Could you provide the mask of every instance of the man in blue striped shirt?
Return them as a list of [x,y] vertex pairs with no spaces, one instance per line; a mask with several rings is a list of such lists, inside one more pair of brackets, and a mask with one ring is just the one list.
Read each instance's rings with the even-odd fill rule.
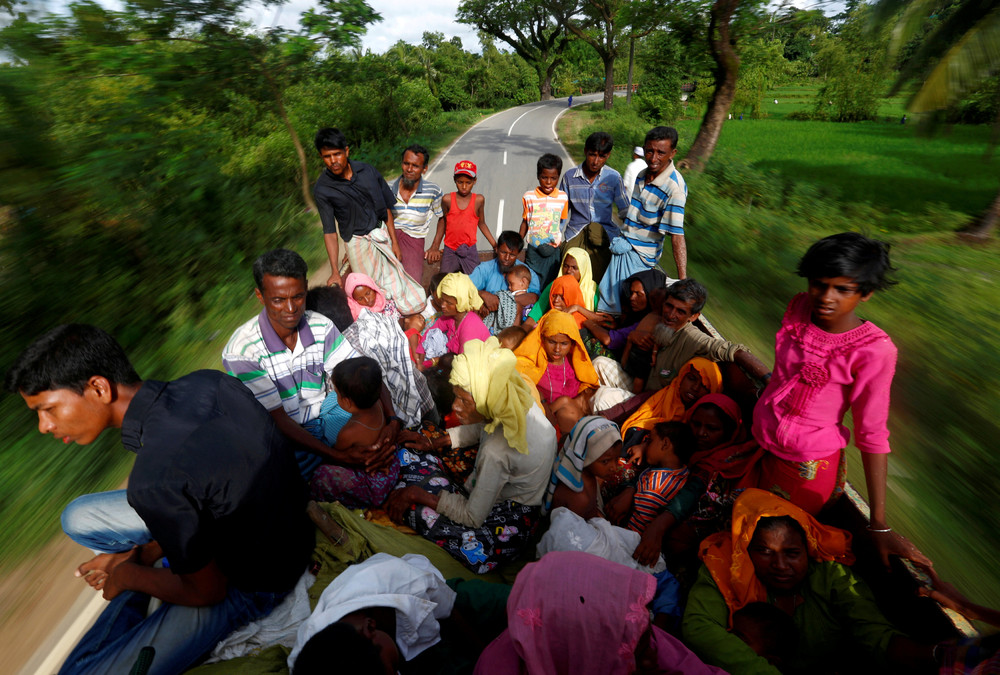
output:
[[664,237],[669,234],[678,278],[686,278],[686,266],[687,260],[683,221],[687,192],[686,183],[673,163],[678,137],[676,128],[660,126],[654,128],[647,133],[643,146],[647,168],[639,173],[635,185],[631,186],[629,209],[620,231],[646,269],[656,267],[662,254]]

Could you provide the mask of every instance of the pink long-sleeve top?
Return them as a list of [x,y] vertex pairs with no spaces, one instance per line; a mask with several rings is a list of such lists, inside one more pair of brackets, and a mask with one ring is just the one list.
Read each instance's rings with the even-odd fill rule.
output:
[[789,304],[776,337],[775,364],[772,378],[755,408],[753,418],[753,435],[763,448],[788,461],[806,461],[819,459],[847,446],[851,433],[842,423],[847,410],[852,409],[856,446],[863,452],[886,453],[890,451],[887,426],[891,385],[897,357],[896,347],[885,332],[869,321],[845,333],[831,334],[811,323],[811,301],[805,293],[795,296]]
[[465,342],[474,339],[485,341],[489,339],[490,335],[489,331],[477,313],[473,311],[468,311],[460,323],[456,324],[454,317],[442,316],[435,322],[434,327],[440,328],[448,338],[446,347],[449,352],[456,355],[463,353]]

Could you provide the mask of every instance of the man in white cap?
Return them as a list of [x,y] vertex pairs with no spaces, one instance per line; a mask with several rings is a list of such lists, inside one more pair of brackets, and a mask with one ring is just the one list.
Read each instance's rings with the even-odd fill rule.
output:
[[626,194],[630,198],[637,177],[640,171],[648,167],[644,158],[644,149],[640,146],[633,147],[633,159],[627,166],[624,174],[623,183]]

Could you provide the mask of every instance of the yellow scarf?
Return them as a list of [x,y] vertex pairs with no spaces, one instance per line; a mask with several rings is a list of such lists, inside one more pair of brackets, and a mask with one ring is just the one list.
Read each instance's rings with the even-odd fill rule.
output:
[[459,272],[446,275],[441,281],[437,290],[438,295],[445,294],[455,297],[457,311],[462,312],[477,310],[482,306],[483,302],[469,276]]
[[589,253],[585,250],[577,247],[568,248],[562,259],[564,263],[566,256],[571,256],[576,260],[580,273],[579,285],[583,295],[585,308],[591,311],[595,311],[595,298],[598,291],[598,287],[593,278],[592,264]]

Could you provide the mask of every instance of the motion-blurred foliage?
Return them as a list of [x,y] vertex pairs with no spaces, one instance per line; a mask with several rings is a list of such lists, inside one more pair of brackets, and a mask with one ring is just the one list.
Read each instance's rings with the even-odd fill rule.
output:
[[[322,22],[301,33],[249,33],[235,21],[240,2],[206,5],[191,2],[185,24],[166,19],[147,1],[141,9],[107,10],[89,2],[72,5],[70,16],[19,17],[0,31],[0,48],[12,61],[0,66],[0,276],[4,290],[0,307],[0,365],[4,370],[31,339],[60,322],[80,321],[98,324],[120,339],[144,378],[167,379],[199,367],[217,367],[222,342],[245,315],[251,289],[250,264],[265,249],[281,246],[297,247],[311,263],[324,259],[315,215],[307,212],[305,193],[321,169],[311,142],[316,128],[339,125],[349,137],[356,157],[372,162],[389,175],[398,168],[399,149],[411,141],[435,147],[479,116],[475,109],[518,104],[538,88],[533,73],[519,58],[493,51],[481,57],[463,50],[459,43],[430,40],[418,48],[404,45],[382,57],[343,50],[357,36]],[[131,460],[111,435],[88,447],[62,447],[34,431],[34,420],[16,394],[0,399],[0,431],[5,439],[0,474],[0,565],[10,562],[57,531],[59,511],[72,496],[120,483]],[[348,2],[329,5],[342,11],[363,9]],[[400,65],[405,51],[418,51],[405,68]]]

